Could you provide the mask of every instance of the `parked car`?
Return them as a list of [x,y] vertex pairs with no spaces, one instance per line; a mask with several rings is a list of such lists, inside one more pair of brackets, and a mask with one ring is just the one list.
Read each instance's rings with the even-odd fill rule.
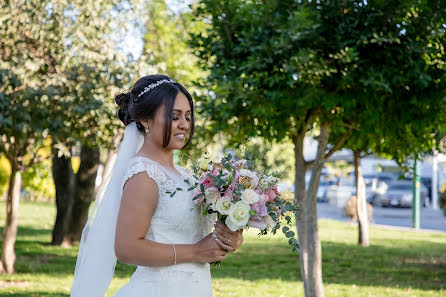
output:
[[326,191],[324,195],[325,199],[327,199],[330,204],[340,208],[344,207],[347,200],[351,198],[351,196],[356,195],[356,188],[354,184],[349,180],[348,179],[344,179],[341,181],[341,185],[336,185],[338,184],[328,186]]
[[[403,181],[397,181],[390,184],[388,190],[383,194],[378,195],[375,199],[375,204],[385,207],[412,207],[413,193],[412,185],[412,181],[405,180]],[[420,184],[420,201],[424,201],[424,200],[427,195],[427,188],[422,184]]]
[[336,184],[337,183],[333,180],[326,179],[321,177],[321,178],[317,193],[317,202],[328,202],[328,197],[327,199],[326,192],[328,187]]
[[363,176],[366,186],[366,201],[372,204],[375,204],[375,198],[379,195],[383,195],[387,190],[390,183],[397,181],[398,176],[394,174],[383,173],[379,173],[375,174],[368,174]]

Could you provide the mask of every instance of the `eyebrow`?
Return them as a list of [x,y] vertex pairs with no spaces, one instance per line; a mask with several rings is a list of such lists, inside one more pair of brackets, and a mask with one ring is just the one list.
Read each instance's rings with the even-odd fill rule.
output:
[[[182,111],[183,110],[174,109],[174,112],[178,112],[181,113]],[[189,113],[192,111],[191,110],[187,110],[186,113],[190,112]]]

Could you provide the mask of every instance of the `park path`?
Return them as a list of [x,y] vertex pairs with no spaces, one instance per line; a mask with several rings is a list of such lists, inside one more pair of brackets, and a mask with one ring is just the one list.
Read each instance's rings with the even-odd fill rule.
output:
[[[374,207],[373,211],[374,227],[381,228],[389,228],[405,230],[414,230],[411,228],[412,220],[412,208],[390,208]],[[446,232],[446,217],[441,210],[435,210],[428,208],[422,208],[420,212],[420,231],[427,231],[431,230],[436,231]],[[317,208],[319,219],[323,218],[344,221],[348,221],[349,217],[343,217],[342,214],[343,210],[327,203],[318,203]]]

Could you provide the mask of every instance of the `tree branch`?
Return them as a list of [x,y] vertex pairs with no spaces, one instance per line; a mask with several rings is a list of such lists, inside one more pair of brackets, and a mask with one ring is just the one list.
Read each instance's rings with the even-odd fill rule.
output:
[[[325,154],[324,159],[324,161],[328,159],[331,155],[342,147],[350,135],[353,127],[349,127],[349,128],[339,140],[333,148],[331,148],[329,152]],[[315,161],[316,160],[311,160],[313,161],[307,161],[305,162],[305,166],[306,170],[311,167],[312,167]]]
[[336,144],[333,148],[331,148],[329,152],[325,155],[324,159],[326,160],[327,159],[335,152],[341,148],[343,148],[342,147],[350,135],[352,130],[352,127],[350,127],[344,134]]

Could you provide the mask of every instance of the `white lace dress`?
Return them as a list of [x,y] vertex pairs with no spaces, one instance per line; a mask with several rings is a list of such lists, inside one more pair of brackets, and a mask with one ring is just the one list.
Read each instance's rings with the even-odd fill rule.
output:
[[[170,244],[194,244],[211,232],[215,218],[202,216],[194,206],[192,192],[186,190],[190,187],[184,180],[189,179],[192,185],[195,181],[194,177],[184,168],[177,166],[180,175],[145,157],[136,156],[131,159],[123,184],[134,175],[140,172],[145,172],[157,183],[159,190],[159,201],[151,222],[146,238],[156,242]],[[174,297],[183,296],[206,297],[212,296],[212,287],[209,263],[184,263],[173,266],[161,267],[152,267],[138,266],[129,282],[116,293],[115,297]],[[172,192],[181,187],[184,191],[179,191],[172,197],[167,192]]]

